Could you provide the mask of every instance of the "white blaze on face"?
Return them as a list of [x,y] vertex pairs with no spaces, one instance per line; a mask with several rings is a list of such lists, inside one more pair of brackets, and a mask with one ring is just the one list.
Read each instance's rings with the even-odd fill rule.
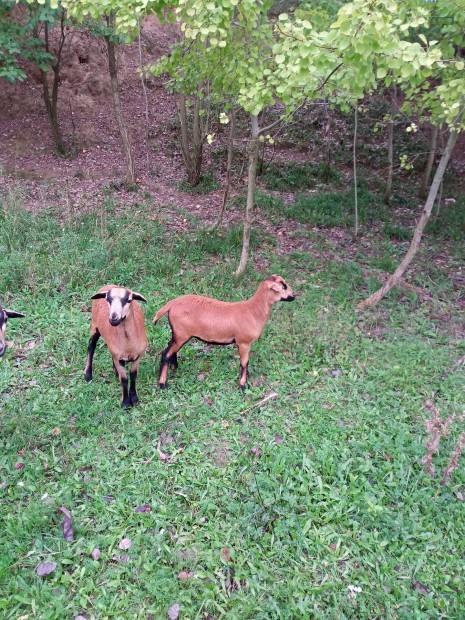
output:
[[107,300],[109,304],[109,319],[110,323],[116,326],[125,318],[129,311],[130,307],[130,303],[132,300],[132,293],[127,289],[118,287],[112,289],[107,292]]

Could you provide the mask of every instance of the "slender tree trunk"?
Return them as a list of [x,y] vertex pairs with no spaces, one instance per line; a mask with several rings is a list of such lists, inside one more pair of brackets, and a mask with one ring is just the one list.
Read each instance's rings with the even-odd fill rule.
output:
[[142,56],[141,35],[140,33],[141,25],[139,21],[138,30],[139,28],[138,41],[139,64],[142,90],[144,95],[145,111],[145,139],[147,168],[147,172],[151,171],[150,170],[150,164],[149,135],[149,110],[148,97],[143,70]]
[[244,221],[243,241],[242,250],[240,261],[234,276],[238,277],[244,273],[248,261],[249,253],[252,218],[256,182],[257,166],[259,147],[259,135],[260,133],[258,121],[258,116],[252,114],[251,119],[251,137],[249,143],[248,187]]
[[357,103],[355,107],[354,118],[354,126],[353,149],[353,167],[354,189],[355,220],[354,234],[357,238],[359,230],[358,203],[357,171],[356,147],[357,143],[358,121],[358,106]]
[[225,186],[223,196],[222,204],[218,218],[209,231],[212,232],[221,224],[230,190],[230,185],[231,173],[234,150],[235,124],[236,118],[234,108],[231,113],[230,124],[230,133],[228,145],[227,159],[226,176]]
[[423,231],[429,219],[440,186],[448,163],[454,147],[457,140],[458,134],[455,129],[460,122],[463,116],[463,107],[451,128],[448,141],[435,174],[423,211],[415,228],[413,237],[409,248],[404,258],[396,271],[392,274],[381,288],[368,298],[358,304],[358,308],[363,309],[371,307],[380,301],[399,281],[410,264],[418,249],[421,239]]
[[[58,51],[52,65],[53,75],[52,94],[50,94],[47,72],[40,68],[40,72],[42,84],[44,100],[47,113],[52,131],[55,144],[58,154],[63,155],[66,151],[58,119],[58,94],[60,74],[60,68],[61,54],[64,42],[64,11],[62,11],[61,22],[61,36]],[[47,53],[51,53],[50,48],[48,23],[44,21],[44,27],[45,49]],[[39,39],[39,31],[37,25],[34,30],[34,37]]]
[[200,181],[201,177],[203,154],[203,142],[204,140],[202,124],[200,114],[200,98],[196,97],[194,106],[192,130],[192,145],[189,135],[188,122],[187,117],[186,96],[181,93],[178,97],[178,110],[181,128],[181,151],[187,174],[189,185],[196,186]]
[[[109,67],[112,95],[116,118],[120,134],[122,140],[123,148],[127,164],[127,172],[126,174],[128,183],[135,183],[135,169],[131,144],[121,104],[118,77],[116,55],[116,44],[108,38],[107,44]],[[115,18],[113,13],[107,19],[108,26],[114,28],[115,24]]]
[[384,197],[384,202],[389,203],[391,199],[392,193],[393,178],[394,152],[394,118],[397,111],[397,88],[394,83],[392,86],[392,92],[390,110],[390,119],[388,125],[388,172]]
[[430,145],[427,162],[425,168],[421,182],[419,190],[419,197],[422,201],[426,197],[429,180],[433,166],[436,153],[437,145],[437,140],[439,131],[439,127],[436,125],[432,127]]

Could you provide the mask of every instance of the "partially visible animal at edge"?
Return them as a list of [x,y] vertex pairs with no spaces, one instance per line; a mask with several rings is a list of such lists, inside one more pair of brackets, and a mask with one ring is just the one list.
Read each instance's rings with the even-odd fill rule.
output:
[[178,367],[177,353],[190,339],[195,338],[211,344],[225,345],[234,344],[238,347],[240,362],[240,373],[239,386],[243,391],[247,382],[247,370],[251,345],[260,337],[266,324],[270,317],[273,304],[279,301],[291,301],[295,299],[295,293],[280,275],[272,275],[262,282],[252,298],[241,302],[227,302],[196,295],[185,295],[171,300],[159,310],[153,320],[154,325],[165,315],[167,315],[172,334],[171,340],[162,354],[158,383],[161,390],[167,387],[168,366],[174,369]]
[[22,318],[26,316],[24,314],[7,309],[3,308],[0,303],[0,357],[3,356],[7,348],[6,343],[6,327],[8,319],[13,318]]
[[[92,379],[92,370],[93,358],[98,338],[102,337],[112,355],[114,371],[122,387],[122,400],[121,405],[124,409],[134,405],[139,401],[136,390],[136,383],[139,364],[147,347],[147,336],[144,323],[144,317],[140,306],[136,300],[147,302],[143,296],[126,288],[113,285],[107,285],[100,288],[96,294],[91,297],[93,301],[92,305],[90,335],[85,373],[85,380],[89,383]],[[126,362],[131,364],[129,376],[130,383],[128,391],[128,374],[126,368]]]

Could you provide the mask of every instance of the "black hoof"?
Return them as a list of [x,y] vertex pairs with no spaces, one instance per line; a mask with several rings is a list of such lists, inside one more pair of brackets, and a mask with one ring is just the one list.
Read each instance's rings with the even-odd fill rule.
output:
[[88,383],[92,381],[92,373],[85,373],[85,381]]
[[135,394],[130,396],[130,405],[133,406],[137,404],[139,400],[137,394]]
[[121,406],[124,409],[128,409],[131,405],[130,401],[128,400],[126,401],[122,401]]
[[163,390],[167,389],[167,383],[159,383],[159,387],[162,391]]

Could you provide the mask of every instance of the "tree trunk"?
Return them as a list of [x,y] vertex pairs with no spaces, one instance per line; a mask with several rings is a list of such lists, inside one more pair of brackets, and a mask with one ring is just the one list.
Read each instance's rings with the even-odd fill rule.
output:
[[380,301],[400,280],[417,252],[421,239],[423,231],[429,219],[440,186],[448,163],[454,147],[457,140],[458,134],[455,130],[463,115],[463,108],[459,114],[454,124],[450,129],[450,135],[432,183],[423,211],[415,228],[413,237],[409,248],[404,258],[396,271],[392,274],[381,288],[368,298],[357,305],[359,309],[365,309],[371,307]]
[[243,240],[242,251],[240,261],[234,276],[238,277],[244,273],[248,261],[250,242],[250,238],[252,219],[252,213],[254,202],[259,145],[259,135],[260,133],[258,121],[258,116],[252,114],[251,119],[251,136],[249,145],[248,187],[244,223]]
[[[50,95],[47,72],[40,68],[40,72],[44,99],[46,109],[53,135],[56,148],[58,154],[63,155],[66,151],[61,131],[58,120],[58,93],[60,74],[60,68],[61,54],[64,42],[64,10],[61,17],[61,36],[57,56],[52,64],[53,76],[52,95]],[[44,22],[45,51],[50,54],[48,22]],[[40,40],[38,26],[35,26],[33,33],[35,38]]]
[[439,131],[439,127],[436,125],[432,127],[430,146],[427,161],[425,168],[423,176],[421,182],[419,190],[419,197],[422,201],[426,198],[427,190],[429,180],[433,166],[436,153],[437,145],[437,140]]
[[[107,43],[109,67],[112,95],[116,118],[123,145],[127,166],[127,172],[126,174],[128,183],[135,183],[135,169],[131,144],[123,113],[121,104],[119,88],[116,55],[116,47],[114,42],[107,38]],[[115,18],[113,14],[107,18],[107,25],[114,28],[115,22]]]
[[188,181],[191,186],[195,186],[199,184],[201,177],[203,154],[203,132],[200,114],[200,98],[196,97],[193,114],[192,137],[192,145],[189,135],[186,102],[186,95],[180,94],[178,98],[178,110],[181,128],[181,151],[187,174]]
[[354,118],[354,126],[353,149],[353,167],[354,189],[355,220],[354,233],[355,237],[358,237],[359,227],[358,204],[357,170],[356,150],[358,127],[358,106],[357,103],[355,107]]
[[234,108],[231,113],[230,126],[230,135],[228,145],[227,159],[226,178],[221,209],[217,221],[213,225],[209,231],[212,232],[221,224],[226,206],[230,188],[230,183],[232,164],[234,149],[235,125],[236,118]]
[[392,93],[390,111],[390,118],[388,126],[388,173],[384,197],[384,202],[389,203],[392,195],[393,173],[393,169],[394,159],[393,155],[394,149],[394,118],[397,111],[397,88],[393,83],[392,88]]

